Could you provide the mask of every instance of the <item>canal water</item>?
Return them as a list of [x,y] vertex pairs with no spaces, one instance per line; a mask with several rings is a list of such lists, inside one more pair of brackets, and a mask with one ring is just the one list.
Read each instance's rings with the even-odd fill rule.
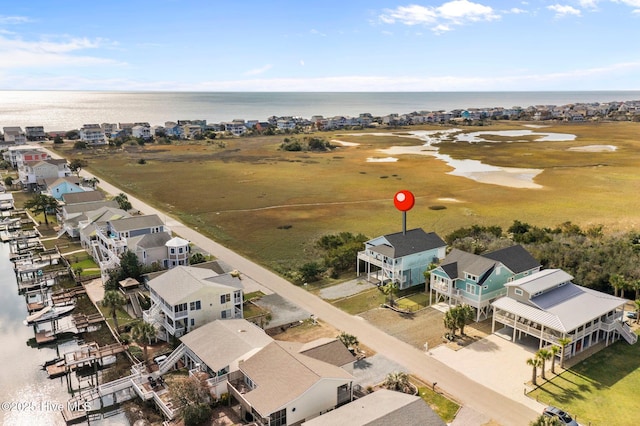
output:
[[[9,260],[10,248],[7,243],[0,243],[0,417],[0,425],[7,426],[21,425],[30,426],[48,426],[65,424],[60,410],[72,396],[68,392],[68,383],[65,377],[49,379],[46,372],[42,367],[44,363],[64,354],[77,346],[77,342],[72,341],[39,347],[33,344],[34,332],[33,328],[22,324],[27,315],[25,296],[18,294],[16,278],[11,261]],[[128,424],[125,414],[121,413],[105,419],[91,420],[91,425],[111,426]],[[72,385],[76,390],[79,386],[77,381],[73,380]]]

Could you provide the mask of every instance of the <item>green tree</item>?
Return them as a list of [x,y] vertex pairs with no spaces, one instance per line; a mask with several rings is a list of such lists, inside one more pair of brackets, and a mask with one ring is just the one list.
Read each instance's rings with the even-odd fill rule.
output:
[[640,323],[640,299],[637,299],[633,302],[635,303],[636,313],[636,323]]
[[314,261],[306,263],[299,268],[299,272],[302,280],[305,282],[310,282],[317,281],[322,273],[326,270],[320,263]]
[[13,184],[13,178],[12,176],[8,176],[4,178],[4,183],[7,187],[11,187]]
[[627,285],[625,278],[622,275],[618,274],[612,274],[609,279],[609,283],[614,290],[614,296],[618,296],[618,293],[621,289],[622,293],[621,297],[624,297],[624,289]]
[[536,353],[536,357],[540,359],[541,363],[541,377],[546,380],[545,369],[546,371],[546,361],[550,360],[552,355],[550,351],[544,348],[539,350]]
[[145,271],[145,267],[139,260],[136,254],[130,250],[126,250],[120,257],[120,262],[119,266],[113,269],[109,270],[108,274],[109,278],[105,284],[105,290],[117,290],[119,282],[127,278],[133,278],[141,282],[142,275]]
[[86,142],[84,141],[76,141],[74,144],[74,149],[76,150],[80,150],[87,149],[88,146]]
[[207,261],[206,257],[203,253],[199,252],[194,252],[189,258],[189,265],[193,265],[206,262]]
[[66,138],[72,140],[77,139],[81,136],[80,135],[78,130],[72,130],[67,132],[66,131],[65,136]]
[[181,407],[179,414],[186,426],[198,425],[210,419],[211,413],[211,409],[209,403],[211,399],[206,382],[206,375],[202,373],[196,373],[196,375],[187,377],[183,376],[174,377],[169,380],[169,394],[172,400],[177,407]]
[[72,159],[69,163],[69,169],[79,177],[81,170],[84,168],[88,165],[87,161],[83,159],[75,158],[76,159]]
[[56,199],[50,196],[41,193],[35,195],[24,203],[24,208],[30,210],[36,215],[42,213],[44,217],[45,224],[49,224],[47,213],[53,211],[55,211],[58,205]]
[[531,422],[530,421],[530,426],[563,426],[564,424],[556,417],[551,417],[543,415],[540,415],[537,419]]
[[444,327],[450,331],[451,338],[455,338],[457,329],[458,327],[455,315],[454,314],[451,309],[450,309],[445,312],[445,313],[443,317]]
[[411,393],[412,389],[408,374],[404,372],[396,371],[397,372],[392,372],[387,375],[382,385],[384,387],[387,389],[407,393]]
[[464,336],[464,328],[467,322],[472,320],[475,316],[475,311],[471,306],[467,304],[458,305],[450,309],[454,311],[453,315],[455,319],[457,327],[460,331],[461,335]]
[[566,347],[572,342],[571,338],[567,337],[563,337],[559,339],[558,338],[558,343],[561,347],[561,368],[564,368],[565,355]]
[[532,358],[527,359],[527,365],[531,366],[532,368],[532,382],[534,386],[537,386],[537,368],[541,366],[542,362],[541,358],[535,357],[534,357]]
[[118,332],[119,328],[117,316],[117,310],[121,308],[126,304],[126,300],[124,296],[120,291],[114,290],[105,291],[103,299],[101,302],[102,306],[106,307],[109,311],[110,316],[111,315],[114,322],[115,330]]
[[142,346],[143,350],[144,362],[148,364],[148,347],[151,343],[152,340],[156,338],[157,332],[154,326],[147,322],[140,320],[135,323],[131,329],[130,333],[131,337],[138,345]]
[[556,356],[558,352],[561,352],[562,348],[556,345],[552,345],[550,349],[552,365],[551,363],[551,370],[552,374],[555,374],[555,370]]
[[389,281],[389,282],[380,287],[381,291],[387,296],[387,302],[390,306],[394,306],[395,304],[395,298],[397,294],[398,290],[398,284],[392,281]]
[[63,138],[59,135],[56,135],[54,138],[53,143],[56,144],[63,144],[64,142]]
[[127,211],[131,210],[133,205],[129,202],[128,197],[125,193],[120,193],[113,198],[115,199],[118,204],[120,209]]
[[354,349],[355,350],[357,349],[359,345],[359,341],[357,337],[353,335],[349,334],[345,332],[341,332],[337,337],[340,341],[342,343],[343,343],[346,348],[350,350]]

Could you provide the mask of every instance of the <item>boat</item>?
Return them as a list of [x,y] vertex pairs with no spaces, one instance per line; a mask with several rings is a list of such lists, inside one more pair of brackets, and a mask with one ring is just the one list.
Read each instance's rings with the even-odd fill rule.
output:
[[75,307],[75,305],[61,306],[53,306],[49,305],[40,310],[33,314],[27,316],[23,323],[26,325],[32,325],[36,324],[40,322],[50,321],[64,316],[70,313]]

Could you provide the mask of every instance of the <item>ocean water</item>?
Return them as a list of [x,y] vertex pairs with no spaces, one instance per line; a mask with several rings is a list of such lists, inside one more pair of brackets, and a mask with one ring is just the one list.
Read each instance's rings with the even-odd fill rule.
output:
[[640,100],[640,91],[495,92],[255,92],[102,92],[80,91],[0,91],[0,127],[13,126],[44,126],[45,131],[76,129],[88,123],[148,122],[152,125],[163,125],[165,121],[174,121],[188,119],[205,119],[210,123],[218,123],[235,119],[264,120],[271,116],[297,116],[310,119],[313,115],[332,116],[357,116],[361,113],[369,113],[379,116],[395,113],[402,114],[417,111],[448,111],[455,109],[543,105]]

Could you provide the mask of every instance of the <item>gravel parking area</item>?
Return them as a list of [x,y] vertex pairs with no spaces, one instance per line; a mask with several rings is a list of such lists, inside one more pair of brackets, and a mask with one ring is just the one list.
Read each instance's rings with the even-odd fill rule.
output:
[[355,279],[344,283],[321,289],[319,293],[320,297],[326,300],[335,300],[354,295],[361,292],[375,287],[375,285],[363,279]]
[[374,386],[383,382],[389,373],[400,371],[406,372],[406,370],[399,364],[381,355],[377,354],[370,357],[364,358],[354,363],[354,367],[353,374],[355,377],[354,383],[359,385],[366,389],[367,386]]

